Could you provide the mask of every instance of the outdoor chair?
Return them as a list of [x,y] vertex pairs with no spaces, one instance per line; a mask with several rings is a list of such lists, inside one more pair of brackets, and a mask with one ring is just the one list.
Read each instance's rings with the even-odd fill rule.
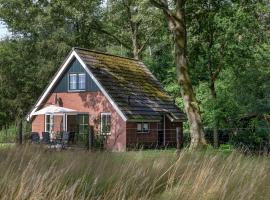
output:
[[61,145],[63,150],[64,149],[68,146],[67,145],[69,140],[69,134],[70,136],[69,132],[63,132]]
[[62,144],[63,132],[58,132],[56,135],[55,142],[58,146],[59,143],[61,145]]
[[36,132],[32,132],[31,135],[31,142],[35,144],[41,143],[40,142],[40,138],[38,133]]
[[70,132],[69,134],[69,138],[68,142],[72,144],[76,143],[75,142],[75,132]]
[[48,132],[42,132],[42,143],[50,145],[51,144],[50,137],[50,133]]

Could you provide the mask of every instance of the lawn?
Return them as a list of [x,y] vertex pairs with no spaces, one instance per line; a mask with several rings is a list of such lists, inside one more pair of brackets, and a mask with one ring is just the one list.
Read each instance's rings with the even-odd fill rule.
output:
[[189,152],[184,150],[178,157],[173,150],[162,151],[158,150],[154,151],[143,151],[119,153],[75,151],[63,151],[59,152],[42,148],[26,146],[24,147],[15,147],[0,148],[0,199],[167,199],[238,199],[268,199],[270,194],[270,158],[261,156],[246,156],[236,152],[226,153],[210,150],[211,151]]

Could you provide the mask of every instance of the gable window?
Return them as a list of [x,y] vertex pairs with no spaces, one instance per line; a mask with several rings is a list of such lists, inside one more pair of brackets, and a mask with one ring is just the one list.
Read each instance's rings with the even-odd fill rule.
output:
[[84,90],[85,89],[86,81],[86,76],[83,72],[82,74],[78,74],[78,89],[80,90]]
[[69,89],[72,90],[76,90],[77,88],[76,84],[77,86],[77,79],[76,81],[77,77],[77,74],[69,74]]
[[109,135],[111,130],[111,113],[101,113],[101,134],[105,135]]
[[86,74],[84,73],[70,73],[69,76],[69,90],[85,90],[86,88]]
[[141,122],[139,123],[137,123],[137,132],[140,133],[148,133],[149,131],[149,123]]

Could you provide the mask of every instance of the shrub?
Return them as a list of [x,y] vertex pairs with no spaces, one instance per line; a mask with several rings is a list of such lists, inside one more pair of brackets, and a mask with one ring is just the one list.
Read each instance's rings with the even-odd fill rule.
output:
[[241,130],[235,134],[232,138],[231,142],[235,148],[242,150],[244,150],[254,152],[260,151],[266,148],[269,148],[269,142],[268,144],[269,138],[269,133],[264,129],[257,129],[253,131],[248,129],[246,130]]

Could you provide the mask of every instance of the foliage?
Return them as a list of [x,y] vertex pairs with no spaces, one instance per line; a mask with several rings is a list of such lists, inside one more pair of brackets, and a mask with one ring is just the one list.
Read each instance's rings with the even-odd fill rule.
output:
[[262,153],[264,150],[264,148],[268,148],[269,146],[268,142],[269,138],[269,131],[263,130],[264,129],[260,129],[255,131],[247,130],[240,130],[237,134],[233,136],[231,142],[235,148],[236,148],[242,151],[255,152],[261,151]]
[[[176,80],[176,74],[174,58],[175,50],[162,12],[149,4],[147,0],[139,1],[135,0],[121,1],[86,0],[82,1],[60,0],[48,1],[0,0],[0,20],[6,23],[12,35],[0,41],[0,129],[25,116],[63,60],[72,46],[77,46],[105,51],[115,54],[134,57],[133,52],[136,46],[140,49],[139,56],[162,83],[175,100],[176,104],[183,109],[183,101],[180,95],[180,88]],[[269,62],[270,58],[270,12],[268,0],[254,1],[242,1],[238,0],[230,1],[191,0],[186,2],[186,17],[188,41],[187,46],[188,63],[191,75],[192,83],[198,99],[205,127],[210,128],[228,129],[241,128],[239,120],[248,113],[269,114],[270,74]],[[250,137],[255,143],[258,139]],[[241,132],[239,137],[244,140]],[[134,39],[136,39],[136,44],[134,47]]]

